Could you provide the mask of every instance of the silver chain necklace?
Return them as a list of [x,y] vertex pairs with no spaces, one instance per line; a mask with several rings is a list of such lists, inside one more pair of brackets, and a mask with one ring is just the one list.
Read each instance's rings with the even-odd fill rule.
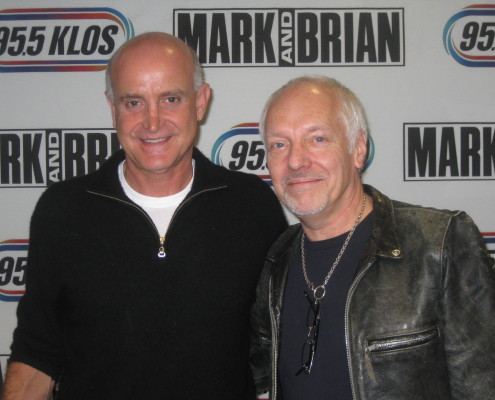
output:
[[353,227],[349,232],[342,247],[335,260],[333,264],[325,278],[324,282],[320,285],[315,287],[314,283],[309,280],[307,275],[305,258],[304,243],[305,235],[303,231],[301,239],[301,252],[302,268],[305,280],[309,288],[313,293],[314,298],[317,303],[325,296],[326,292],[326,286],[342,256],[350,240],[362,217],[366,206],[366,195],[364,195],[362,207]]

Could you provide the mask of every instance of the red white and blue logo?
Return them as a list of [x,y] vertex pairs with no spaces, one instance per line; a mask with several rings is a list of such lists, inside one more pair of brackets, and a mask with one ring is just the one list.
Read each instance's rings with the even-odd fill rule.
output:
[[495,67],[495,4],[480,4],[466,7],[461,11],[457,13],[449,19],[444,28],[443,36],[444,46],[448,54],[452,56],[458,63],[468,67]]
[[50,72],[73,71],[97,71],[105,69],[112,54],[119,46],[134,35],[134,29],[132,23],[117,10],[110,8],[31,8],[29,9],[8,9],[0,11],[0,72]]
[[25,291],[25,273],[27,261],[28,240],[20,239],[13,239],[0,242],[0,301],[13,302],[19,301]]
[[223,166],[231,170],[246,172],[258,175],[263,180],[271,186],[271,180],[267,170],[264,144],[259,134],[258,123],[242,123],[233,127],[218,138],[214,144],[211,155],[211,159],[215,164]]
[[495,232],[483,232],[482,235],[485,241],[488,251],[491,256],[495,258]]

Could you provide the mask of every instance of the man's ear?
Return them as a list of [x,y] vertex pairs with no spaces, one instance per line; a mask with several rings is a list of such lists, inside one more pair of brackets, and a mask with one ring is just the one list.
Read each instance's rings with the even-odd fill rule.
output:
[[354,157],[355,167],[360,170],[364,168],[366,162],[367,156],[367,140],[368,138],[366,132],[360,131],[353,150]]
[[116,128],[116,124],[115,107],[114,103],[112,100],[108,95],[109,94],[105,94],[108,105],[109,104],[111,111],[113,123],[113,127]]
[[206,112],[208,105],[211,93],[211,90],[209,85],[207,84],[203,84],[198,91],[196,95],[196,104],[197,120],[200,121],[202,120]]

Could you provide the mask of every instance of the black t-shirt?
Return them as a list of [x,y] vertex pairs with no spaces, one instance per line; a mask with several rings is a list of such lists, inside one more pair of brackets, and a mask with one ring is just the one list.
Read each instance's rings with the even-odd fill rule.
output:
[[[281,340],[279,366],[282,400],[322,400],[326,399],[341,400],[352,400],[352,393],[345,342],[345,305],[349,289],[355,275],[358,264],[369,245],[372,226],[372,212],[357,227],[340,261],[326,286],[326,294],[320,303],[320,322],[317,348],[312,369],[310,374],[303,372],[296,377],[296,373],[307,359],[302,359],[302,349],[307,336],[307,319],[309,304],[304,294],[305,290],[314,299],[304,279],[301,260],[301,249],[298,245],[294,261],[289,268],[281,319]],[[308,278],[317,286],[323,283],[346,238],[348,233],[328,240],[313,242],[305,239],[305,256]]]

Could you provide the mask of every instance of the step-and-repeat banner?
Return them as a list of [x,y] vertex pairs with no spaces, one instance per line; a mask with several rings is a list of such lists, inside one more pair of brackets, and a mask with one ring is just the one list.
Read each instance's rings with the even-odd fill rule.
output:
[[310,1],[292,0],[150,0],[139,2],[127,0],[66,1],[1,0],[0,11],[0,365],[4,373],[16,320],[15,310],[24,290],[29,221],[36,201],[45,188],[54,182],[94,171],[114,151],[119,147],[104,94],[104,73],[109,56],[126,40],[145,31],[165,31],[177,35],[196,50],[213,91],[211,107],[201,130],[198,146],[212,161],[228,168],[257,174],[270,184],[257,124],[263,104],[271,92],[290,79],[305,74],[322,74],[336,78],[351,88],[362,101],[367,111],[372,137],[369,161],[364,180],[394,198],[417,204],[467,211],[479,226],[491,253],[495,255],[495,41],[495,3],[454,0],[314,0]]

